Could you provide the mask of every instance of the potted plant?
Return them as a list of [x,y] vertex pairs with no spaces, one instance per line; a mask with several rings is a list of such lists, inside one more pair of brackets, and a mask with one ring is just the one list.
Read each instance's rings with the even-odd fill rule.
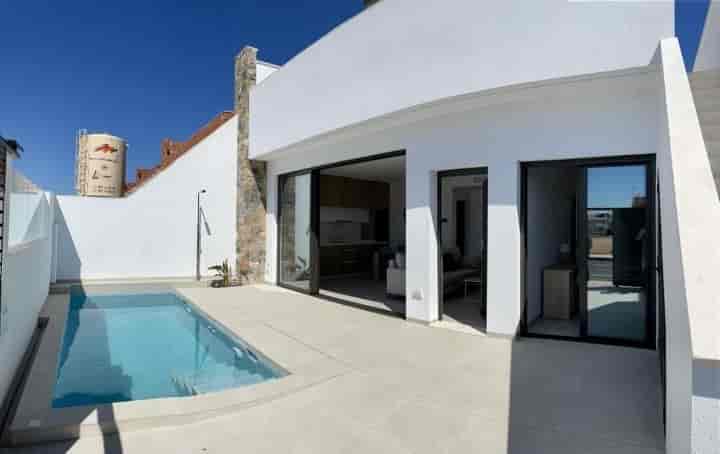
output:
[[214,278],[211,282],[211,287],[229,287],[231,284],[231,268],[229,264],[227,259],[219,265],[215,265],[208,268],[210,270],[215,272]]

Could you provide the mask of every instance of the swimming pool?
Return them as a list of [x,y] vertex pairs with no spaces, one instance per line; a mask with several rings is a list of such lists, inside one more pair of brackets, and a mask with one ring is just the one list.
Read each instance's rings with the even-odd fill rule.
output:
[[198,309],[174,294],[88,295],[78,288],[72,288],[68,314],[58,366],[52,404],[54,408],[93,405],[154,398],[188,396],[255,384],[283,376],[285,372],[246,343],[203,315]]

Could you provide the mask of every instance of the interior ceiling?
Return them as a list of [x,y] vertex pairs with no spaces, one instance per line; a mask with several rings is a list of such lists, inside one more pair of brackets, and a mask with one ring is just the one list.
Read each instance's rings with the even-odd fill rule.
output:
[[386,158],[322,170],[320,173],[324,175],[333,175],[372,181],[378,181],[389,182],[401,180],[405,177],[405,156],[396,156],[398,157]]

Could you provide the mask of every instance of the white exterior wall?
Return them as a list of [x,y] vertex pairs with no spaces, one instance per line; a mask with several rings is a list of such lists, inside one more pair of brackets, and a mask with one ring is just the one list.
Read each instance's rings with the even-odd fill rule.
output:
[[425,321],[435,321],[438,313],[436,215],[436,176],[438,171],[474,167],[488,167],[489,186],[488,203],[488,332],[513,335],[520,320],[521,250],[519,220],[519,162],[526,161],[655,153],[659,134],[658,102],[659,80],[654,69],[645,69],[595,78],[566,81],[533,88],[525,87],[463,102],[462,111],[451,112],[443,106],[430,107],[423,120],[406,125],[393,117],[381,120],[384,125],[399,125],[380,130],[370,127],[347,130],[276,154],[268,167],[267,281],[275,282],[277,175],[295,170],[402,149],[406,149],[407,261],[407,318]]
[[268,77],[277,71],[280,67],[272,64],[260,61],[257,61],[256,68],[256,84],[260,84],[265,81]]
[[711,70],[720,68],[720,1],[716,0],[712,0],[709,7],[702,36],[700,42],[693,69],[695,71]]
[[207,267],[227,259],[234,264],[235,244],[235,230],[237,121],[234,117],[126,198],[113,199],[66,196],[58,197],[58,280],[177,277],[195,276],[196,227],[196,193],[203,188],[208,192],[200,197],[211,231],[210,237],[203,230],[203,251],[201,259],[201,274],[208,275]]
[[658,177],[660,189],[664,285],[667,339],[667,450],[668,454],[705,453],[720,453],[720,334],[720,299],[718,295],[717,272],[720,267],[720,240],[717,235],[720,225],[720,207],[707,153],[679,46],[675,39],[661,41],[657,60],[662,68],[664,86],[663,127],[660,131],[661,146],[658,152]]
[[660,39],[674,35],[674,2],[599,2],[556,0],[535,1],[531,0],[488,1],[464,0],[384,0],[344,23],[302,52],[251,93],[251,122],[250,153],[252,158],[267,159],[266,154],[306,139],[385,114],[447,97],[515,84],[645,65],[649,63]]
[[[51,272],[52,238],[51,233],[54,209],[54,196],[49,193],[39,193],[36,199],[18,198],[14,196],[27,194],[11,194],[10,201],[6,206],[10,229],[23,229],[34,232],[28,236],[23,231],[10,233],[16,239],[6,250],[3,265],[0,328],[0,403],[4,399],[16,370],[27,348],[38,321],[38,316],[48,294]],[[13,222],[16,206],[19,211],[18,218],[28,218],[32,220],[28,222]],[[12,188],[13,170],[10,162],[11,171],[8,175],[8,187]],[[34,207],[34,213],[27,217],[25,213],[28,206]]]

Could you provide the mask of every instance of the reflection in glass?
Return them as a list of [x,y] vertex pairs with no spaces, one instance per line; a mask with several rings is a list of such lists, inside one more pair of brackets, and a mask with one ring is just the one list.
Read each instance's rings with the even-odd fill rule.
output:
[[624,166],[590,167],[587,171],[587,207],[591,209],[631,208],[640,206],[645,207],[647,198],[646,189],[646,169],[644,165],[628,165]]
[[647,273],[645,259],[648,240],[647,229],[647,204],[645,166],[612,166],[608,167],[593,167],[588,169],[587,182],[588,209],[586,214],[588,238],[587,266],[588,270],[587,291],[588,321],[587,330],[589,336],[640,341],[645,339]]
[[310,260],[311,218],[311,174],[285,177],[281,179],[280,214],[280,282],[306,290],[310,290],[310,275],[311,265]]

